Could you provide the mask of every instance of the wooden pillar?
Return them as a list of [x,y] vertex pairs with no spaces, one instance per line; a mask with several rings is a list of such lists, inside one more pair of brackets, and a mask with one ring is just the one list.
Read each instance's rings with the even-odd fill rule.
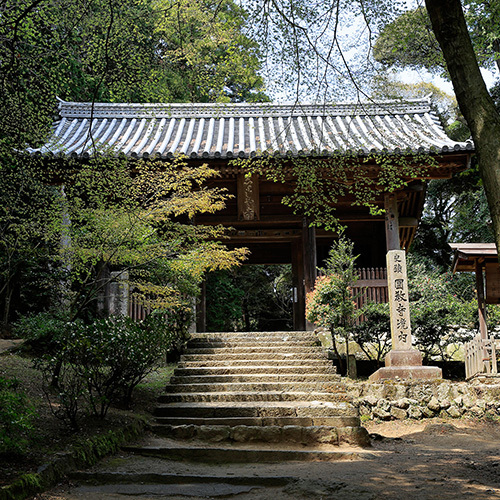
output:
[[304,280],[305,292],[306,294],[314,288],[317,272],[317,260],[316,237],[315,226],[309,227],[310,221],[308,218],[303,218],[302,225],[302,249],[304,265]]
[[[302,248],[304,271],[304,302],[307,294],[314,289],[315,282],[317,274],[317,259],[316,236],[315,226],[310,227],[310,219],[305,217],[304,216],[302,223]],[[305,331],[314,331],[314,325],[305,319]],[[304,316],[305,314],[305,304],[304,306]]]
[[295,331],[304,331],[306,327],[305,320],[305,304],[304,281],[304,264],[302,246],[302,239],[292,241],[292,273],[293,295],[293,323]]
[[478,305],[479,323],[480,335],[482,339],[488,339],[488,333],[486,319],[486,313],[485,294],[484,289],[483,270],[482,263],[479,262],[479,259],[475,259],[475,273],[476,281],[477,299]]
[[196,332],[206,332],[206,281],[203,281],[201,285],[201,293],[196,304]]
[[384,198],[385,218],[386,241],[387,251],[394,250],[400,250],[399,225],[399,220],[396,194],[386,194]]

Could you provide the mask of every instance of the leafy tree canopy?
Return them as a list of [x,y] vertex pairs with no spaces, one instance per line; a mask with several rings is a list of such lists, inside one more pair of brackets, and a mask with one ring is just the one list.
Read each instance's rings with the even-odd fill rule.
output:
[[119,102],[160,102],[268,100],[262,91],[263,83],[260,73],[259,46],[244,33],[248,15],[231,0],[216,2],[208,0],[125,0],[7,0],[3,3],[0,30],[0,140],[17,146],[42,141],[52,120],[57,96],[65,100]]
[[[405,12],[384,27],[380,33],[373,47],[373,53],[375,60],[387,66],[394,66],[400,68],[424,68],[433,73],[439,74],[446,78],[449,78],[444,57],[436,38],[426,8],[421,5],[415,9]],[[497,1],[489,2],[484,2],[476,0],[465,0],[464,3],[466,19],[479,63],[485,67],[490,68],[495,64],[500,71],[500,27],[498,21],[500,17],[500,5]]]

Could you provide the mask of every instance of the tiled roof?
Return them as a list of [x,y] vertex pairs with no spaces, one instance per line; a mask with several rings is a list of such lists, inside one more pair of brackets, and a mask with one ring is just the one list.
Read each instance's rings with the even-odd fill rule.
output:
[[210,104],[123,104],[59,102],[60,121],[54,124],[53,132],[46,145],[37,149],[29,149],[30,153],[82,156],[86,157],[95,153],[123,154],[135,158],[160,156],[167,158],[180,153],[192,158],[229,158],[268,155],[295,156],[304,154],[328,155],[349,151],[355,154],[366,154],[372,152],[448,152],[474,149],[472,143],[454,142],[446,136],[427,98],[413,101],[346,104]]

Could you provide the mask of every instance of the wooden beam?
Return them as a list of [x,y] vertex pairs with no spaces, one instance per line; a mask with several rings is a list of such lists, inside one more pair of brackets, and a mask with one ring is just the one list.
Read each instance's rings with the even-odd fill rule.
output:
[[306,294],[311,291],[314,287],[317,271],[317,256],[315,227],[310,225],[310,219],[304,217],[302,223],[302,247],[304,266],[304,280],[305,292]]
[[399,227],[417,227],[418,225],[418,219],[415,217],[401,217],[398,219],[399,225]]
[[400,250],[399,225],[397,203],[397,199],[395,194],[386,194],[384,198],[385,214],[385,219],[386,241],[387,251],[394,250]]
[[305,321],[305,305],[304,282],[304,267],[302,247],[302,242],[298,240],[292,243],[292,272],[293,294],[293,322],[295,331],[305,331],[306,326]]
[[483,269],[481,264],[477,258],[475,264],[476,287],[477,293],[478,310],[479,318],[479,323],[480,335],[482,339],[488,339],[488,333],[486,319],[486,314],[485,297],[484,290]]

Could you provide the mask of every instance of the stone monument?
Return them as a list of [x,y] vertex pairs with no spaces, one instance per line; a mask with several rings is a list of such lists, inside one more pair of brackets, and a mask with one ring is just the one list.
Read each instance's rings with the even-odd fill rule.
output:
[[390,314],[392,349],[385,358],[385,367],[378,370],[370,376],[369,381],[374,382],[386,379],[438,379],[442,378],[441,368],[429,366],[422,366],[422,357],[420,352],[412,347],[412,341],[408,290],[405,251],[401,250],[390,250],[387,254],[387,268]]

